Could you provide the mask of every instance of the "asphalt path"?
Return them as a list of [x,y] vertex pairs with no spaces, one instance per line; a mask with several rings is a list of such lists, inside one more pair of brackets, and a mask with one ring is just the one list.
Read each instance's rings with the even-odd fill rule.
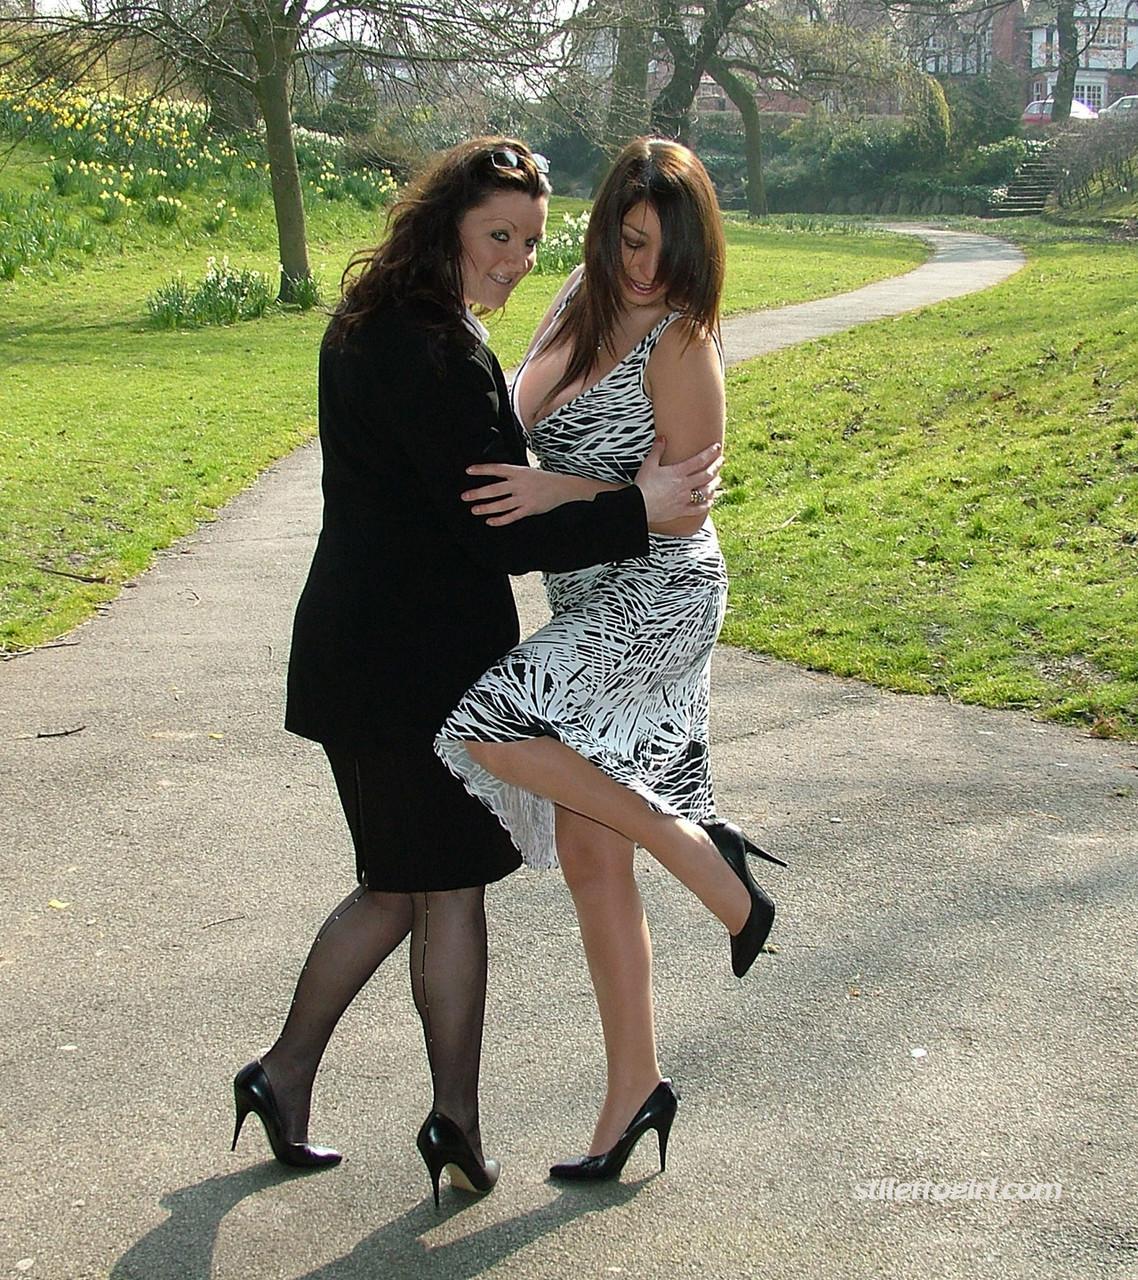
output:
[[[351,853],[321,751],[279,727],[290,617],[319,526],[318,452],[310,446],[286,459],[64,642],[0,665],[0,810],[4,843],[0,957],[0,1057],[3,1061],[0,1274],[78,1280],[310,1280],[629,1277],[817,1280],[1138,1277],[1135,1075],[1138,750],[1015,715],[890,693],[722,648],[715,658],[713,744],[720,805],[793,863],[764,877],[781,910],[771,950],[743,984],[731,977],[723,931],[648,858],[640,872],[655,937],[661,1059],[683,1094],[664,1176],[655,1174],[652,1142],[642,1142],[618,1184],[566,1189],[546,1181],[549,1160],[584,1150],[603,1081],[602,1043],[571,907],[558,874],[521,872],[490,891],[491,976],[482,1101],[486,1144],[505,1164],[499,1187],[482,1201],[446,1189],[438,1213],[413,1138],[429,1102],[429,1083],[402,957],[388,963],[342,1022],[319,1079],[312,1134],[346,1151],[339,1169],[301,1176],[275,1166],[254,1120],[231,1155],[231,1074],[276,1034],[312,932],[350,883]],[[905,276],[845,296],[732,321],[726,343],[734,360],[993,284],[1022,265],[1014,249],[981,236],[922,230],[938,247],[932,261]],[[518,596],[530,626],[543,616],[536,582],[523,579]]]

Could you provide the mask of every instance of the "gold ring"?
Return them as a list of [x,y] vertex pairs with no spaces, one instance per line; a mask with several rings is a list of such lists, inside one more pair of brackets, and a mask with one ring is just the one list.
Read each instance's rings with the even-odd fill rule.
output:
[[693,505],[700,505],[706,502],[706,493],[700,488],[693,488],[690,492],[690,503]]

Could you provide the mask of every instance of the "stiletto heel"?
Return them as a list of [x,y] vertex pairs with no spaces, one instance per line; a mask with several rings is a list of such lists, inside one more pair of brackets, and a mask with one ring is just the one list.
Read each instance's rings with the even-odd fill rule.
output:
[[494,1186],[500,1174],[500,1164],[494,1159],[479,1160],[465,1134],[451,1119],[433,1110],[426,1118],[417,1136],[417,1146],[431,1177],[435,1206],[440,1205],[440,1178],[445,1167],[450,1169],[451,1184],[459,1189],[480,1194],[488,1193]]
[[550,1169],[550,1177],[557,1180],[571,1181],[584,1180],[608,1180],[617,1178],[640,1138],[652,1128],[657,1132],[661,1173],[665,1170],[668,1139],[680,1098],[670,1079],[664,1079],[653,1091],[612,1148],[601,1155],[588,1155],[554,1165]]
[[260,1061],[253,1061],[238,1072],[234,1080],[236,1119],[233,1142],[231,1150],[235,1150],[245,1119],[250,1112],[257,1114],[263,1125],[275,1158],[281,1163],[293,1167],[317,1168],[338,1164],[342,1159],[341,1153],[332,1149],[312,1146],[307,1143],[292,1143],[284,1139],[282,1118],[268,1078]]
[[250,1103],[243,1097],[236,1097],[236,1118],[233,1139],[231,1147],[231,1152],[236,1150],[237,1142],[245,1120],[250,1110]]
[[781,867],[788,868],[788,864],[784,861],[761,848],[747,837],[745,834],[741,833],[745,849],[747,853]]
[[721,855],[746,888],[751,900],[751,910],[741,930],[730,937],[732,964],[734,975],[741,978],[747,973],[760,952],[770,932],[775,916],[775,905],[768,895],[755,883],[747,863],[747,853],[784,867],[788,864],[758,847],[736,824],[720,819],[705,820],[699,824],[711,839]]

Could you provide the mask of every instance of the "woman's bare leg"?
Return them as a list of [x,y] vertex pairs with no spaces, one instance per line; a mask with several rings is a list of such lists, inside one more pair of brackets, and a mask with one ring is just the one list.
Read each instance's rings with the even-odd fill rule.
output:
[[661,1078],[655,1044],[651,973],[651,943],[642,901],[634,878],[633,845],[628,839],[575,813],[558,808],[556,832],[559,859],[574,903],[603,1028],[607,1066],[607,1091],[588,1154],[601,1154],[610,1150]]
[[471,757],[495,776],[554,801],[558,806],[589,818],[643,847],[690,890],[734,934],[741,930],[749,917],[751,904],[747,890],[700,827],[689,821],[654,811],[640,796],[610,778],[590,762],[554,738],[542,737],[506,743],[465,742]]

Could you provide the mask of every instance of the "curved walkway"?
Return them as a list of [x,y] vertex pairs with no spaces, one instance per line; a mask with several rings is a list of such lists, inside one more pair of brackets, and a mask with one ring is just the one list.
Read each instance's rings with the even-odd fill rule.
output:
[[[448,1191],[437,1215],[413,1138],[429,1097],[419,1029],[400,964],[388,965],[341,1025],[315,1096],[314,1135],[347,1151],[340,1169],[296,1178],[269,1163],[255,1122],[230,1155],[232,1071],[276,1032],[310,936],[346,880],[351,858],[321,752],[279,728],[290,617],[320,516],[315,449],[289,457],[65,644],[0,665],[0,810],[3,827],[0,970],[4,1184],[0,1274],[64,1280],[457,1280],[463,1277],[824,1280],[1076,1279],[1129,1273],[1137,1254],[1133,1059],[1138,751],[1004,714],[897,695],[724,649],[717,657],[713,734],[721,805],[794,863],[765,877],[781,908],[773,953],[740,985],[730,975],[723,932],[667,877],[645,862],[640,882],[655,929],[661,1058],[684,1092],[665,1177],[653,1177],[651,1142],[641,1144],[619,1184],[575,1190],[546,1182],[548,1160],[582,1148],[603,1074],[597,1023],[567,895],[558,875],[520,874],[494,889],[482,1127],[506,1171],[492,1197],[475,1203]],[[1014,264],[979,238],[940,233],[942,256],[903,279],[978,288],[981,247],[996,271]],[[733,323],[731,342],[789,334],[786,312]],[[914,303],[910,287],[892,281],[860,291],[859,309],[900,290],[891,308]],[[1062,1183],[1059,1200],[1007,1199],[1006,1184]],[[814,316],[854,322],[848,297],[811,304]]]
[[848,293],[733,318],[724,324],[724,346],[728,363],[734,363],[803,342],[840,332],[856,325],[902,313],[988,288],[1011,276],[1025,264],[1026,258],[1016,246],[989,236],[941,229],[920,223],[888,223],[887,229],[920,237],[934,247],[930,260],[904,275],[878,281]]

